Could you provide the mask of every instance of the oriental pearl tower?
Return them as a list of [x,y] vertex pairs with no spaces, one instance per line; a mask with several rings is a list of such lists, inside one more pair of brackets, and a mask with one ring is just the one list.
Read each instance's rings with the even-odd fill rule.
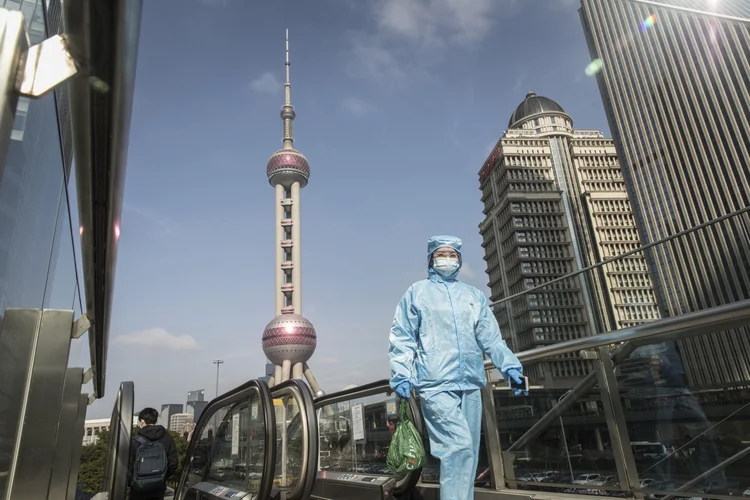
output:
[[288,380],[306,378],[315,394],[322,392],[307,363],[313,354],[317,343],[315,330],[311,322],[302,316],[301,283],[301,271],[300,190],[307,185],[310,173],[309,163],[304,155],[293,148],[292,124],[296,115],[291,103],[291,92],[288,30],[286,30],[286,62],[285,103],[281,110],[284,135],[282,148],[274,153],[267,162],[267,175],[269,182],[275,189],[275,225],[276,229],[275,246],[275,317],[265,328],[262,340],[263,351],[270,362],[275,365],[274,374],[268,382],[272,386]]

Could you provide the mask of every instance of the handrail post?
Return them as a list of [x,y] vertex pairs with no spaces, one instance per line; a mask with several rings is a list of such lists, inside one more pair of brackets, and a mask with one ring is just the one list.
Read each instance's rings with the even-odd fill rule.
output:
[[630,442],[623,408],[614,366],[609,349],[605,347],[599,347],[596,373],[608,429],[611,441],[620,487],[633,493],[635,498],[643,498],[643,494],[634,492],[640,487],[637,469]]
[[494,490],[506,489],[502,455],[502,446],[499,437],[492,385],[489,374],[491,372],[486,372],[487,383],[481,392],[483,415],[482,417],[485,442],[491,474],[491,485]]

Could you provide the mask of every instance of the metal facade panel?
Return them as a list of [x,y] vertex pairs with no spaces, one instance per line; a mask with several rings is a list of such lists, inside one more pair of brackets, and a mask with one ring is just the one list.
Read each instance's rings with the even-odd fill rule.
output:
[[4,312],[0,334],[0,352],[2,356],[0,364],[0,399],[3,403],[0,407],[0,419],[4,424],[0,429],[0,456],[10,458],[6,461],[4,457],[0,463],[0,498],[6,499],[9,486],[19,431],[21,424],[26,391],[41,312],[36,309],[7,308]]
[[[77,480],[79,471],[82,446],[74,446],[71,461],[71,465],[69,473],[68,488],[66,499],[74,499],[76,495]],[[85,425],[86,416],[89,399],[89,395],[85,393],[79,395],[78,402],[77,420],[73,436],[76,443],[82,443]]]
[[9,487],[9,498],[47,498],[52,472],[58,427],[62,403],[62,397],[68,360],[74,314],[73,310],[44,310],[41,315],[35,348],[30,368],[22,410],[22,423],[19,432]]
[[54,460],[49,492],[49,499],[65,499],[69,488],[69,483],[73,457],[75,448],[81,448],[82,439],[77,439],[76,431],[83,378],[83,368],[68,368],[65,379],[62,398],[62,404],[54,454]]

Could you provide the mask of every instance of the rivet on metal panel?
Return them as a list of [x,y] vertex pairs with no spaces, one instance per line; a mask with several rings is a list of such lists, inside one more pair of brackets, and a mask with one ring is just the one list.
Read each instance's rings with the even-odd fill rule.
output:
[[34,98],[40,97],[61,83],[73,76],[78,72],[77,66],[69,50],[66,40],[61,35],[56,35],[36,45],[29,48],[23,69],[23,76],[19,90],[22,95]]

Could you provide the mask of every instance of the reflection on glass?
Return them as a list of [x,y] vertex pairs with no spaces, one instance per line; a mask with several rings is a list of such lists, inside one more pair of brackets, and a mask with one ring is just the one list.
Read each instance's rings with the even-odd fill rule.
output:
[[[7,308],[42,308],[49,275],[66,276],[57,280],[66,309],[71,308],[74,289],[69,287],[68,269],[73,269],[74,263],[70,255],[57,259],[52,253],[56,230],[64,231],[58,221],[63,217],[59,210],[60,195],[63,184],[63,164],[61,154],[60,136],[53,93],[36,100],[20,98],[6,157],[1,159],[0,174],[0,329],[2,329]],[[18,365],[12,352],[0,352],[0,451],[0,497],[5,497],[11,461],[17,436],[19,412],[22,403],[17,391],[11,394],[10,389],[18,387],[17,381],[26,379],[25,371],[14,370]],[[0,7],[23,11],[31,44],[37,44],[45,38],[44,12],[41,0],[28,0],[17,2],[0,0]],[[50,273],[50,261],[57,265]]]
[[277,449],[274,480],[274,485],[278,488],[285,490],[294,490],[300,481],[304,450],[303,445],[303,429],[300,423],[299,405],[297,399],[290,394],[275,398],[274,404],[276,419],[277,441]]
[[[649,495],[661,496],[657,492],[670,492],[684,486],[687,492],[717,495],[741,496],[750,486],[746,471],[750,468],[750,457],[745,456],[697,482],[691,481],[730,458],[747,451],[750,435],[750,390],[742,387],[728,387],[721,390],[694,388],[687,382],[682,362],[673,343],[661,343],[640,348],[621,364],[621,372],[631,371],[633,366],[648,364],[642,371],[648,373],[647,383],[633,384],[621,395],[641,487],[654,492]],[[708,334],[706,341],[718,334]]]
[[[540,435],[526,446],[515,450],[514,462],[508,464],[521,489],[527,489],[608,495],[614,493],[606,491],[619,488],[619,484],[612,446],[603,405],[597,388],[593,388],[577,401]],[[543,415],[567,395],[567,390],[534,390],[528,397],[521,399],[514,397],[508,389],[496,389],[494,394],[502,448],[507,451]],[[575,488],[557,488],[551,484],[575,485]]]
[[265,458],[265,427],[264,414],[259,397],[255,394],[249,399],[216,410],[222,416],[217,431],[210,425],[204,427],[191,455],[188,460],[189,468],[186,487],[190,487],[205,481],[244,492],[259,493]]
[[319,448],[320,452],[319,467],[321,471],[364,473],[376,475],[391,475],[386,463],[391,438],[399,418],[396,397],[383,394],[328,405],[318,410],[319,434]]

